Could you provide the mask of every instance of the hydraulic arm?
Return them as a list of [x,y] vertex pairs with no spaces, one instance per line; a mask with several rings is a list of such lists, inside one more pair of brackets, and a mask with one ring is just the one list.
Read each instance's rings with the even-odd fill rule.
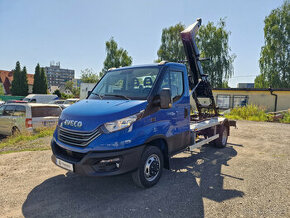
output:
[[[210,84],[208,80],[208,75],[204,74],[201,64],[200,54],[195,40],[196,35],[201,24],[202,19],[198,18],[196,22],[191,25],[181,32],[181,37],[183,44],[189,67],[189,76],[188,74],[190,88],[192,89],[191,94],[196,103],[196,106],[198,111],[198,115],[199,121],[213,115],[218,117],[218,109],[216,106],[214,98],[212,93],[212,89]],[[198,98],[207,98],[211,101],[209,105],[202,105]],[[203,109],[207,109],[208,113],[205,113]]]

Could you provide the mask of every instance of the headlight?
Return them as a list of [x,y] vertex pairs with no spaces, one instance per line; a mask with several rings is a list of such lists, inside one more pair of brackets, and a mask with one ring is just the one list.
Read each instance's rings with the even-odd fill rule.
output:
[[139,120],[143,114],[143,111],[142,111],[138,113],[125,118],[120,119],[112,122],[108,122],[104,124],[105,129],[109,132],[114,132],[125,128],[131,126],[131,124],[135,122],[138,118]]

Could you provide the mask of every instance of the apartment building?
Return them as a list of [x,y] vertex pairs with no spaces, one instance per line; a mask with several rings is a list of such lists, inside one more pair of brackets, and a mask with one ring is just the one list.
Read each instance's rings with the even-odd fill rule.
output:
[[44,67],[47,79],[48,87],[49,88],[52,86],[57,86],[59,87],[64,86],[67,81],[73,80],[75,75],[75,71],[70,69],[64,69],[60,68],[60,62],[58,62],[55,64],[52,62],[51,62],[49,67]]

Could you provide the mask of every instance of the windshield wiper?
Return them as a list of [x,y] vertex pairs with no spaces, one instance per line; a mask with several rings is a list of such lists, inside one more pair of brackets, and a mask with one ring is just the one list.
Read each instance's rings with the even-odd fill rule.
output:
[[103,96],[108,96],[119,97],[124,99],[131,100],[129,97],[123,95],[113,94],[106,94]]
[[103,96],[97,93],[91,92],[91,94],[98,96],[102,101]]

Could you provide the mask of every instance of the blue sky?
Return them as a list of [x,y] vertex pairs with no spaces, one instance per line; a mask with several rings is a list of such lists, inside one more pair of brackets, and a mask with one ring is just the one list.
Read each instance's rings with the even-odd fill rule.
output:
[[201,1],[187,0],[183,1],[163,0],[121,0],[117,1],[77,0],[0,0],[0,69],[5,70],[13,69],[17,60],[28,68],[28,73],[34,73],[34,68],[38,62],[42,66],[48,66],[51,61],[60,62],[63,68],[75,69],[77,78],[79,78],[81,70],[87,68],[91,68],[98,73],[102,68],[105,57],[105,43],[112,35],[120,46],[126,49],[133,58],[133,65],[152,63],[157,57],[157,51],[160,45],[162,28],[174,25],[179,22],[188,25],[192,23],[200,16],[203,20],[203,25],[210,21],[216,22],[222,17],[226,17],[227,30],[231,31],[230,40],[230,47],[237,57],[234,63],[235,73],[229,84],[234,88],[238,82],[253,82],[255,77],[259,72],[259,59],[261,47],[264,43],[263,29],[264,25],[264,18],[275,8],[281,6],[284,0],[205,0]]

